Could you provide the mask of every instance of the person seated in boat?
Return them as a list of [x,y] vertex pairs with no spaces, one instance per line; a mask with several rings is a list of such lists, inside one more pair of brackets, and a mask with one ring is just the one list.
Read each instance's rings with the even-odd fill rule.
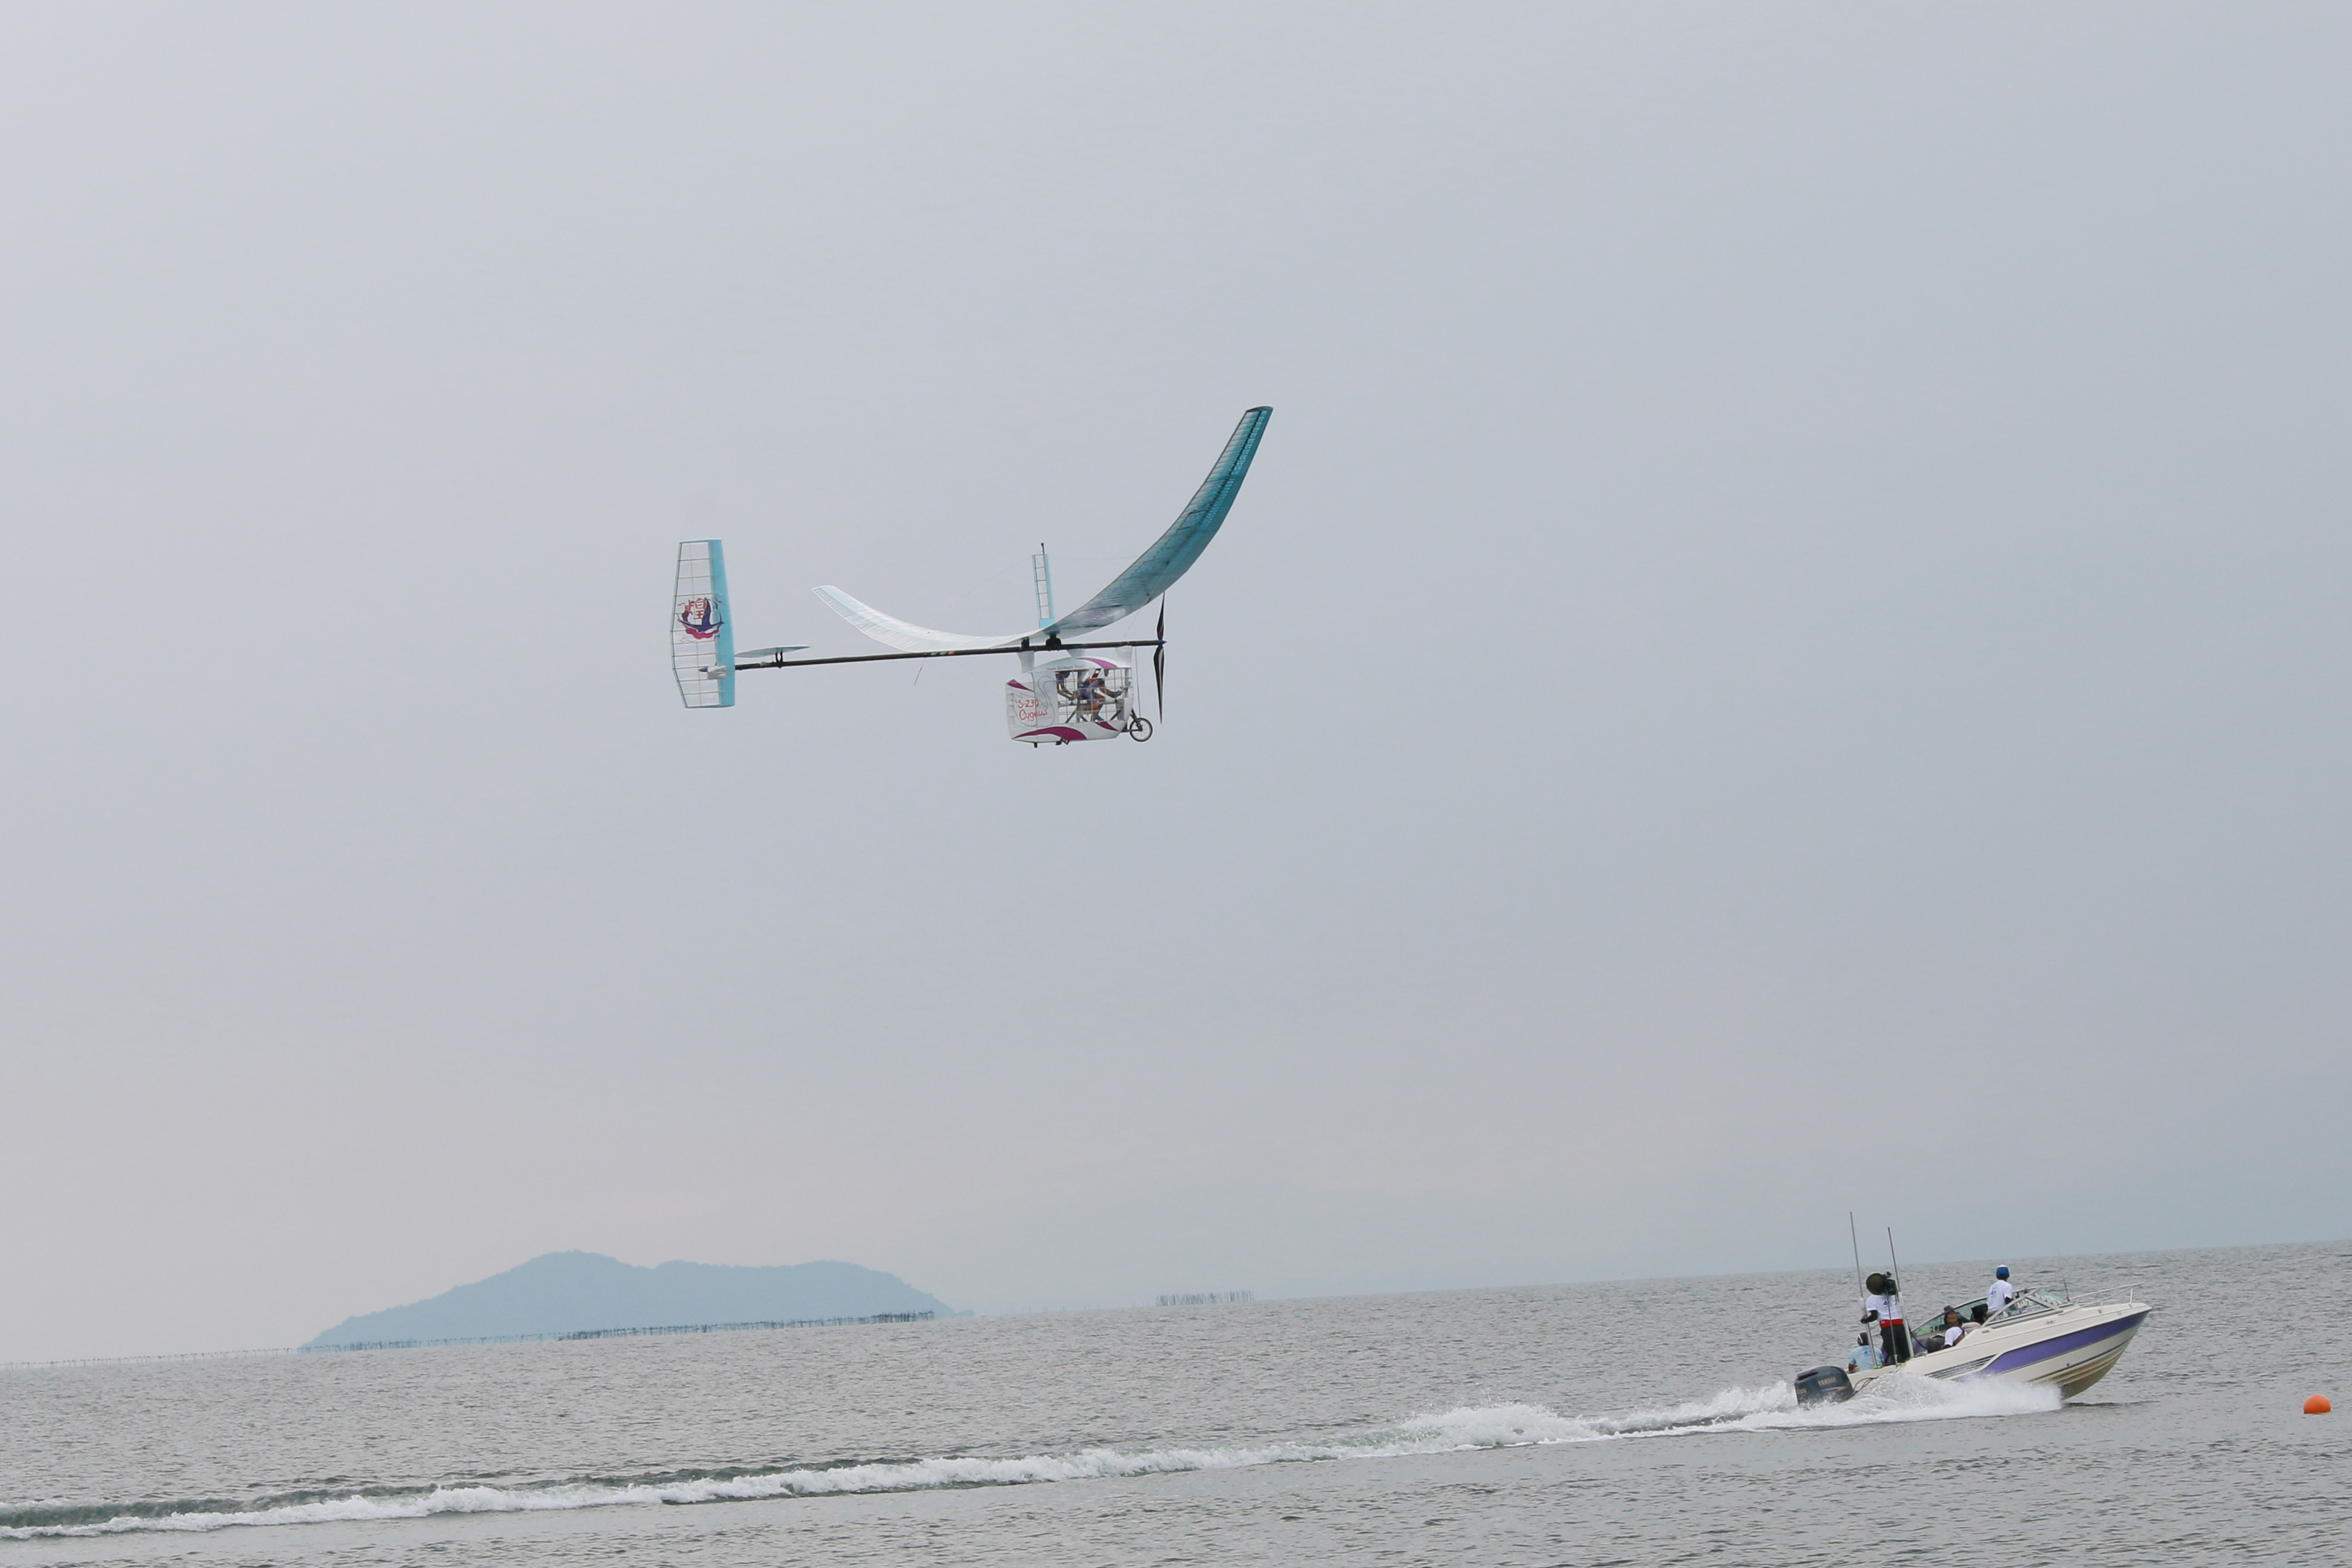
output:
[[1996,1271],[1996,1279],[1988,1292],[1986,1304],[1989,1315],[1997,1315],[2006,1310],[2014,1299],[2016,1292],[2010,1279],[2010,1268],[2006,1266],[2000,1266]]
[[1944,1348],[1949,1348],[1959,1343],[1969,1327],[1961,1318],[1956,1308],[1948,1306],[1945,1310],[1940,1326],[1942,1330],[1941,1343]]
[[1877,1352],[1871,1345],[1867,1331],[1858,1334],[1856,1345],[1850,1353],[1847,1364],[1849,1373],[1877,1368],[1881,1363]]

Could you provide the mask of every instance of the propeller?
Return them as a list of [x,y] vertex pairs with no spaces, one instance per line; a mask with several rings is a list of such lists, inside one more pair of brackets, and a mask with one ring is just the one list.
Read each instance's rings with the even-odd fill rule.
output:
[[1160,608],[1153,659],[1155,684],[1155,705],[1164,722],[1165,612],[1165,600],[1163,595]]

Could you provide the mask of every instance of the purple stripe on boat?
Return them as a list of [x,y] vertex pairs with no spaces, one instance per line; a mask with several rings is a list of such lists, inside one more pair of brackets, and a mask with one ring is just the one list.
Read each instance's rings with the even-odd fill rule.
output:
[[2142,1312],[2001,1353],[1978,1375],[1994,1375],[2056,1357],[2105,1339],[2129,1332],[2142,1322],[2147,1313]]

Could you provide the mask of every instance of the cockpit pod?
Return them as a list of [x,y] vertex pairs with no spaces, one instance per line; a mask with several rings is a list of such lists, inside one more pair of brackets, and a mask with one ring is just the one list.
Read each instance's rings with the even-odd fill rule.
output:
[[1125,736],[1137,741],[1149,740],[1152,726],[1134,706],[1133,666],[1111,658],[1071,657],[1035,666],[1006,682],[1005,699],[1009,737],[1034,746]]

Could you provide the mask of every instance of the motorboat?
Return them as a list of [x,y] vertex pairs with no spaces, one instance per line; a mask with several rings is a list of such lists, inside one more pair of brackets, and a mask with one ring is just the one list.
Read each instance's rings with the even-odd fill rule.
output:
[[[1928,1349],[1916,1345],[1909,1361],[1850,1372],[1846,1365],[1824,1365],[1801,1373],[1795,1382],[1801,1405],[1843,1401],[1886,1378],[1924,1377],[1954,1381],[1992,1379],[2055,1387],[2062,1399],[2071,1398],[2092,1386],[2113,1369],[2152,1309],[2140,1302],[2076,1304],[2063,1291],[2035,1288],[2021,1289],[2002,1311],[1988,1312],[1983,1299],[1956,1309],[1965,1332],[1956,1344]],[[1919,1340],[1933,1343],[1941,1331],[1923,1324]]]

